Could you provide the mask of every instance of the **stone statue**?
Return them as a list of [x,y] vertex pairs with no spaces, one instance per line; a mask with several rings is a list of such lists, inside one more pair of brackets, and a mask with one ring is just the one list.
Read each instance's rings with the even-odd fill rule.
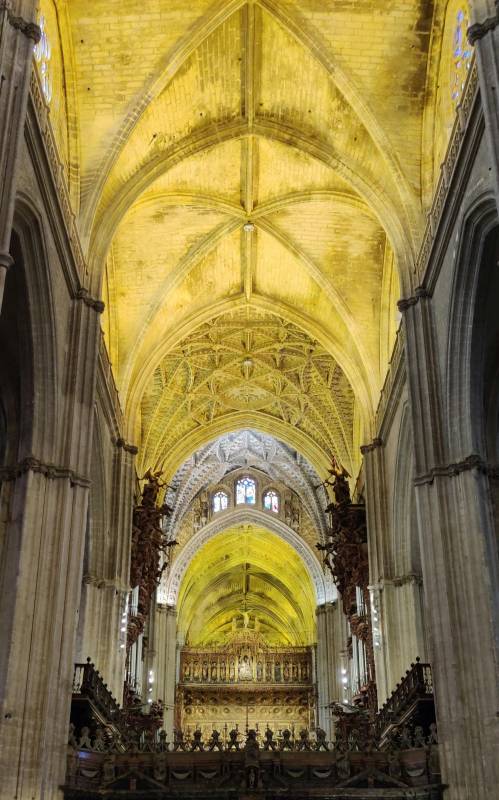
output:
[[242,660],[239,664],[239,680],[247,681],[252,679],[252,670],[250,662],[248,655],[245,655]]
[[425,747],[426,742],[425,741],[424,731],[422,726],[416,726],[414,730],[414,742],[413,744],[415,748],[420,748]]
[[85,726],[81,729],[81,734],[79,742],[79,748],[84,749],[91,750],[92,746],[90,736],[90,731],[89,727]]
[[432,722],[429,727],[429,731],[428,744],[430,745],[434,744],[438,744],[438,740],[437,727],[435,722]]
[[76,749],[77,749],[78,745],[75,734],[75,725],[72,723],[70,723],[69,728],[68,744],[71,748]]

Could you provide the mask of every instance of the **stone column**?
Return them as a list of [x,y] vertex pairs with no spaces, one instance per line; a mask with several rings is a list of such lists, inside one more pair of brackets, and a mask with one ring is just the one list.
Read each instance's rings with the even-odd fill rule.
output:
[[380,618],[376,620],[372,617],[374,654],[378,705],[382,704],[389,691],[389,679],[387,673],[386,652],[381,635],[381,628],[383,613],[383,606],[380,594],[382,586],[381,581],[389,568],[389,558],[386,552],[387,548],[386,541],[388,530],[383,444],[381,438],[375,438],[372,443],[361,447],[361,451],[364,461],[366,496],[366,509],[368,545],[370,591],[371,601],[379,613]]
[[316,660],[317,694],[317,714],[319,726],[325,730],[328,739],[332,739],[334,735],[332,716],[329,704],[342,698],[341,689],[341,652],[344,648],[346,643],[345,636],[346,624],[338,601],[317,606],[317,637]]
[[499,579],[495,571],[497,559],[487,475],[473,467],[473,461],[452,450],[453,442],[446,442],[439,382],[440,370],[436,349],[437,340],[431,308],[431,299],[421,290],[415,297],[399,302],[405,321],[407,366],[415,449],[417,509],[431,662],[433,669],[443,782],[449,786],[447,793],[449,800],[494,800],[499,782],[499,720],[497,716],[499,705],[497,662],[497,589]]
[[485,130],[494,176],[495,191],[497,203],[499,209],[499,0],[475,0],[472,7],[472,23],[468,31],[468,37],[470,42],[475,48],[481,99],[485,122]]
[[[110,511],[109,519],[101,522],[102,527],[109,525],[110,548],[105,547],[103,530],[99,533],[91,527],[88,534],[93,540],[91,551],[94,557],[89,565],[88,573],[84,575],[80,611],[80,620],[76,654],[76,660],[84,662],[87,656],[94,662],[118,702],[122,703],[126,653],[124,645],[125,635],[121,629],[127,624],[122,619],[129,587],[131,532],[131,521],[135,475],[134,459],[137,449],[125,443],[122,438],[115,441],[109,499]],[[101,551],[105,548],[106,556],[103,560]]]
[[423,628],[422,597],[422,578],[417,575],[405,575],[390,579],[386,579],[371,588],[372,596],[377,594],[378,621],[373,622],[374,646],[377,674],[378,705],[381,706],[393,691],[417,656],[424,662],[428,659]]
[[[0,622],[3,644],[0,659],[0,773],[2,777],[2,796],[19,800],[50,800],[59,796],[59,788],[64,781],[78,608],[80,595],[87,512],[96,364],[99,327],[96,312],[82,302],[75,302],[68,337],[68,347],[58,380],[60,444],[54,443],[50,464],[30,455],[13,468],[10,478],[12,485],[0,584]],[[44,434],[39,429],[32,446],[39,446]]]
[[177,636],[176,632],[177,618],[175,607],[157,604],[155,609],[154,630],[154,651],[155,655],[154,664],[154,686],[153,695],[155,699],[162,699],[165,706],[164,727],[170,737],[173,733],[174,719],[175,692],[177,677]]
[[9,251],[16,192],[16,183],[20,146],[23,137],[32,60],[33,45],[40,40],[40,28],[34,23],[36,7],[36,0],[0,0],[0,197],[0,312],[1,310],[7,269],[12,265],[12,258]]

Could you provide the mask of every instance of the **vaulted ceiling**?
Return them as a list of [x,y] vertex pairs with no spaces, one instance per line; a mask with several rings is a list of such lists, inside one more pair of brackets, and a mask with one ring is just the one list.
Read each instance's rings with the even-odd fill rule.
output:
[[291,546],[269,531],[256,526],[248,525],[231,529],[217,535],[201,548],[191,561],[183,578],[178,599],[178,628],[189,645],[200,645],[224,642],[232,630],[232,619],[239,619],[239,627],[243,612],[249,613],[253,625],[256,616],[262,634],[269,644],[308,645],[315,641],[315,595],[310,577],[301,559]]
[[179,539],[178,531],[184,515],[199,492],[210,485],[217,484],[227,475],[240,468],[254,468],[266,474],[269,479],[281,482],[297,494],[315,527],[315,540],[311,542],[312,546],[320,539],[324,540],[326,533],[326,522],[324,511],[328,501],[325,489],[320,486],[320,478],[309,462],[296,451],[274,437],[254,430],[242,429],[223,435],[189,455],[170,481],[171,489],[167,490],[166,501],[174,510],[168,521],[168,531],[171,538]]
[[[446,2],[428,0],[346,2],[342,0],[97,0],[41,0],[50,33],[56,9],[65,73],[65,101],[51,100],[54,122],[67,115],[68,173],[94,290],[107,302],[102,325],[126,419],[128,439],[139,445],[141,467],[166,463],[170,478],[192,452],[222,434],[247,426],[275,434],[309,459],[322,477],[333,456],[355,475],[360,465],[359,442],[373,434],[372,424],[397,328],[396,298],[410,287],[412,268],[423,229],[425,198],[425,107],[432,101]],[[244,319],[253,339],[250,356],[247,344],[225,335],[232,323],[241,326]],[[224,336],[211,351],[208,344],[214,331]],[[244,358],[252,360],[253,370],[241,371]],[[285,347],[275,336],[286,330]]]

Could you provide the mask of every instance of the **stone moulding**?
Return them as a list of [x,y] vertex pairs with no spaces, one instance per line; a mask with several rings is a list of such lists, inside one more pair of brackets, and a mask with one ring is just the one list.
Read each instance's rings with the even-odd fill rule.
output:
[[472,454],[457,462],[452,462],[446,465],[437,465],[431,468],[429,471],[418,476],[414,480],[414,485],[419,486],[433,483],[434,479],[438,477],[451,477],[456,476],[464,472],[475,469],[481,473],[493,478],[499,477],[499,465],[492,465],[487,463],[478,454]]
[[117,448],[122,448],[126,452],[132,455],[137,455],[138,451],[138,447],[126,442],[124,438],[119,437],[115,439],[114,443]]
[[499,24],[499,4],[496,2],[496,8],[498,8],[498,12],[494,15],[486,18],[483,22],[477,22],[470,26],[467,32],[467,37],[470,44],[473,45],[482,38],[489,32],[495,29]]
[[12,4],[11,0],[0,0],[0,12],[6,12],[8,21],[12,28],[19,31],[36,44],[41,40],[41,29],[36,23],[27,21],[23,17],[12,14]]
[[50,463],[46,463],[32,456],[28,456],[12,467],[0,467],[0,482],[5,482],[12,481],[29,472],[41,474],[50,479],[61,479],[70,481],[71,486],[80,486],[84,488],[90,487],[91,483],[90,479],[80,475],[69,468],[56,465]]
[[100,314],[104,312],[105,306],[104,302],[98,299],[91,297],[87,289],[81,286],[74,295],[74,299],[83,301],[83,303]]
[[458,108],[446,153],[428,217],[419,253],[415,263],[414,272],[421,283],[427,269],[446,202],[449,187],[452,182],[462,143],[471,117],[475,99],[479,89],[477,64],[473,59],[467,78],[460,104]]

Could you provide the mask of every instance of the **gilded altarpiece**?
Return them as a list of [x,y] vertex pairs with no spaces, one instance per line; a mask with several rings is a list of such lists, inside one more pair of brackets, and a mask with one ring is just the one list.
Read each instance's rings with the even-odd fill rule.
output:
[[298,736],[300,729],[313,729],[315,725],[315,686],[313,678],[312,647],[270,647],[258,632],[246,629],[237,631],[227,644],[200,648],[182,647],[180,659],[180,677],[176,697],[176,725],[188,734],[197,729],[203,731],[203,738],[208,738],[215,729],[223,736],[236,727],[242,734],[250,727],[262,734],[268,726],[279,736],[281,731],[287,729]]

